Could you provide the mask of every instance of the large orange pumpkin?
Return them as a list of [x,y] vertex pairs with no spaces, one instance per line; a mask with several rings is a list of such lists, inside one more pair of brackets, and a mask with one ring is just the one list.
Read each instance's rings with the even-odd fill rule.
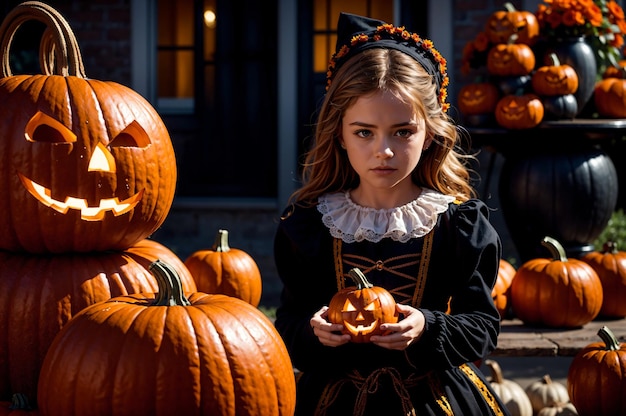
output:
[[541,243],[549,249],[553,257],[531,259],[518,268],[511,287],[511,295],[513,314],[526,324],[553,327],[573,328],[583,326],[595,318],[599,313],[602,305],[603,293],[601,282],[593,268],[583,261],[573,258],[567,258],[561,243],[547,236]]
[[601,251],[594,251],[586,254],[580,259],[587,263],[595,270],[599,277],[603,288],[603,302],[599,315],[611,318],[622,318],[626,317],[626,252],[618,250],[616,243],[612,242],[606,242]]
[[344,325],[343,333],[351,336],[352,342],[360,343],[369,342],[371,336],[384,334],[379,325],[385,323],[394,323],[398,321],[395,298],[383,287],[372,285],[360,269],[354,268],[349,271],[349,276],[355,281],[355,286],[348,287],[339,291],[333,296],[328,305],[328,321]]
[[229,246],[227,230],[218,230],[215,242],[211,249],[205,249],[194,252],[185,260],[185,264],[196,282],[198,291],[211,294],[222,294],[239,298],[249,303],[255,307],[259,305],[262,293],[262,281],[260,271],[254,259],[246,252]]
[[36,399],[36,389],[39,372],[44,356],[54,337],[73,316],[89,305],[117,296],[135,293],[156,291],[158,286],[148,267],[155,259],[167,259],[180,274],[185,292],[196,292],[195,282],[181,260],[166,247],[154,241],[145,240],[122,252],[85,253],[46,255],[22,254],[0,251],[0,400],[8,400],[14,392],[24,393],[34,404]]
[[[176,181],[176,163],[172,144],[167,129],[155,109],[136,92],[117,83],[88,79],[85,74],[77,42],[66,21],[51,7],[39,2],[26,2],[13,9],[0,26],[0,49],[5,53],[0,81],[0,160],[3,197],[0,202],[0,249],[38,253],[81,252],[126,249],[150,235],[164,222],[173,201]],[[7,61],[12,37],[23,22],[31,19],[41,21],[48,26],[42,41],[42,50],[47,48],[49,60],[42,58],[45,74],[29,75],[13,75]]]
[[580,416],[613,416],[626,414],[626,344],[619,342],[610,329],[604,325],[597,333],[603,342],[594,342],[584,347],[571,361],[567,377],[567,386],[570,399],[575,406]]
[[156,262],[150,267],[159,282],[158,293],[121,296],[88,307],[72,318],[55,339],[43,363],[38,389],[38,407],[46,415],[84,415],[91,416],[125,414],[130,415],[278,415],[291,416],[295,409],[295,377],[288,352],[280,336],[269,319],[255,307],[237,298],[196,292],[184,297],[179,277],[167,263]]

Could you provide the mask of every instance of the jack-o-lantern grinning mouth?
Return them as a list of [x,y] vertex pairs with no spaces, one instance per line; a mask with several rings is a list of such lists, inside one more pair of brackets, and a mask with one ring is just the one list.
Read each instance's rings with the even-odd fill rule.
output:
[[17,173],[24,186],[38,201],[60,213],[66,214],[70,209],[79,210],[81,214],[81,219],[88,221],[101,221],[108,210],[116,216],[122,215],[130,211],[136,206],[143,196],[143,190],[120,202],[118,197],[101,199],[98,206],[90,207],[85,199],[70,196],[66,197],[64,201],[57,200],[51,197],[51,190],[27,178],[23,174]]
[[352,325],[348,322],[344,320],[344,324],[350,333],[357,335],[358,334],[362,335],[366,335],[373,332],[377,327],[378,325],[378,320],[373,321],[370,325]]

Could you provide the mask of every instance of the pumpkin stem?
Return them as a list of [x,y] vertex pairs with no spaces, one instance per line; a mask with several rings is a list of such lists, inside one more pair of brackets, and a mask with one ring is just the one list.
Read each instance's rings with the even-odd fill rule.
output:
[[516,43],[519,37],[516,33],[510,35],[507,43],[510,45],[512,45]]
[[563,247],[556,239],[547,236],[543,239],[541,244],[549,250],[553,258],[553,260],[558,261],[567,262],[568,260],[565,251]]
[[360,269],[356,268],[352,268],[349,272],[350,277],[352,278],[356,285],[358,290],[360,290],[373,287],[373,286],[367,279]]
[[505,8],[507,12],[513,12],[517,11],[517,10],[514,5],[510,2],[506,2],[504,5],[504,9]]
[[11,398],[11,403],[8,409],[15,410],[31,410],[33,409],[26,395],[21,393],[14,393]]
[[501,368],[497,362],[493,360],[487,359],[486,361],[485,359],[485,364],[489,367],[491,374],[493,383],[501,384],[504,380],[502,374]]
[[169,264],[157,259],[156,261],[149,265],[149,269],[156,279],[158,287],[158,292],[152,305],[159,306],[187,306],[191,305],[190,301],[183,294],[181,279],[175,269]]
[[2,73],[3,77],[13,76],[9,61],[9,47],[16,32],[23,23],[29,20],[38,20],[47,26],[41,38],[39,55],[41,71],[47,75],[51,75],[55,72],[63,76],[74,75],[82,78],[86,78],[84,67],[76,38],[70,26],[60,13],[50,6],[38,1],[25,1],[11,10],[0,26],[0,48],[2,52]]
[[618,351],[620,348],[620,344],[619,342],[611,330],[606,326],[602,326],[597,333],[606,345],[606,350],[611,351]]
[[550,59],[552,63],[552,66],[560,66],[560,61],[557,54],[555,53],[550,53]]
[[542,378],[543,383],[547,385],[552,384],[553,382],[549,374],[545,374]]
[[219,229],[217,234],[212,250],[216,252],[226,252],[230,251],[229,243],[228,238],[228,230]]

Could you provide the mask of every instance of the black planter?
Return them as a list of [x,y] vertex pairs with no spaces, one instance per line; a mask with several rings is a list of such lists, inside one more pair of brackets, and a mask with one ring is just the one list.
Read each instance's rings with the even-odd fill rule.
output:
[[499,186],[499,195],[504,218],[521,260],[525,261],[539,257],[546,257],[546,253],[541,244],[543,237],[549,236],[558,240],[566,249],[568,257],[579,257],[594,249],[592,243],[605,228],[616,206],[618,183],[616,169],[610,157],[598,147],[588,145],[566,146],[555,148],[535,146],[536,151],[511,152],[507,156],[502,168]]

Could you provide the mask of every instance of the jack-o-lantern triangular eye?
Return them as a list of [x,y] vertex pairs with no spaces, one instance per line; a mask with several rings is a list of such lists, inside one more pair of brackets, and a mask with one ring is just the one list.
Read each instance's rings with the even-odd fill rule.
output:
[[33,142],[56,143],[71,143],[76,142],[76,136],[71,130],[55,119],[39,111],[28,122],[25,129],[25,136],[27,140]]
[[356,309],[349,299],[346,299],[343,309],[344,312],[347,312],[356,311]]
[[151,143],[149,136],[137,121],[133,121],[112,140],[108,145],[112,147],[136,147],[143,148],[148,147]]
[[377,306],[376,302],[374,301],[372,301],[372,302],[365,306],[363,310],[372,311],[376,310]]

